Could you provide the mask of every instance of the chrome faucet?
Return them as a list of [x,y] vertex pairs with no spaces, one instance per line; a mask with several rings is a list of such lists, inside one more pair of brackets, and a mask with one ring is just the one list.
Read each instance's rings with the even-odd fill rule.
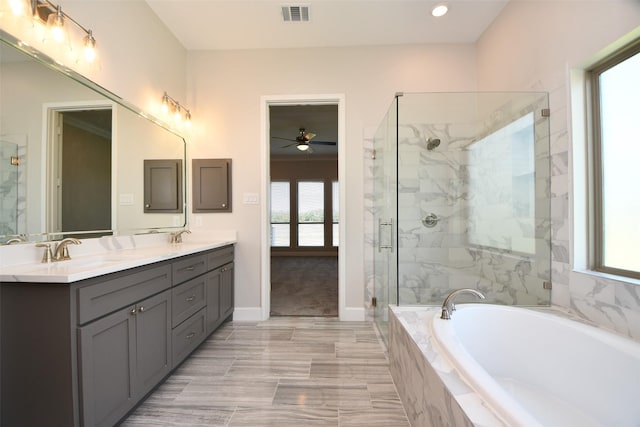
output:
[[181,230],[170,234],[170,243],[182,243],[182,234],[186,233],[189,234],[191,233],[190,230],[186,229],[185,230]]
[[70,258],[68,247],[69,244],[73,244],[77,245],[83,243],[79,240],[74,238],[66,238],[58,242],[53,253],[53,258],[52,256],[53,261],[59,261],[72,259]]
[[440,318],[446,320],[451,319],[452,312],[455,311],[455,307],[454,300],[458,295],[468,293],[476,296],[481,299],[485,299],[485,296],[480,292],[474,289],[468,288],[463,288],[455,290],[448,295],[445,300],[442,306],[442,312]]

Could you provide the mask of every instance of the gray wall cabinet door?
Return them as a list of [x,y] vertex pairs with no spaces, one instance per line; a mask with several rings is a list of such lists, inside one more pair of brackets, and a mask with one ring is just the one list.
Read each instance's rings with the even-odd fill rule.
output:
[[182,159],[165,159],[157,160],[144,160],[144,213],[183,213],[183,207]]
[[137,310],[136,315],[136,371],[137,375],[136,386],[136,393],[139,398],[143,397],[170,372],[172,367],[171,360],[171,290],[162,293],[147,299],[136,305]]
[[192,182],[193,196],[193,213],[199,213],[226,212],[232,212],[231,187],[231,159],[192,159],[193,178]]
[[132,305],[86,326],[80,329],[80,373],[82,393],[81,397],[83,410],[83,426],[112,426],[134,405],[135,391],[134,381],[136,377],[135,348],[135,306]]

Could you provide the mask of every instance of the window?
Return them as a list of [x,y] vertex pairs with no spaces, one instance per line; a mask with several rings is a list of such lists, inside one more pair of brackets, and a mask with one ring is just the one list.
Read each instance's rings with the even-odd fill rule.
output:
[[270,216],[271,228],[271,247],[290,247],[290,182],[271,182],[271,183],[271,212]]
[[318,180],[292,180],[271,181],[270,194],[271,202],[270,215],[271,237],[271,247],[284,254],[287,250],[328,253],[334,253],[339,245],[339,186],[338,181],[320,179]]
[[640,278],[640,258],[637,254],[637,249],[640,244],[640,170],[638,163],[640,156],[640,117],[638,113],[640,106],[640,39],[628,47],[599,64],[590,71],[592,95],[593,149],[593,171],[594,185],[593,194],[594,266],[596,270],[631,277]]
[[324,235],[324,182],[310,181],[302,181],[298,183],[298,246],[303,247],[308,246],[321,247],[325,244]]

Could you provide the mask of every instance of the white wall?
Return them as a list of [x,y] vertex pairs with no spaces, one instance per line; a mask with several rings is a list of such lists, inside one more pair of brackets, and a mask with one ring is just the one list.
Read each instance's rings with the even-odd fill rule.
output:
[[[571,309],[588,319],[636,338],[640,338],[640,286],[632,283],[613,280],[597,275],[580,272],[582,266],[572,261],[584,257],[585,248],[580,243],[586,230],[575,225],[571,214],[574,200],[580,199],[583,189],[573,178],[583,165],[573,163],[572,153],[583,144],[571,124],[569,72],[572,68],[579,68],[590,62],[609,46],[628,33],[637,28],[640,22],[640,3],[636,0],[617,0],[613,1],[511,1],[496,20],[477,43],[478,90],[541,90],[550,92],[552,173],[552,303]],[[580,215],[583,206],[576,204],[576,215]]]
[[261,206],[241,204],[243,193],[260,193],[262,184],[260,152],[262,137],[260,129],[262,95],[344,94],[346,109],[346,201],[347,252],[346,273],[346,306],[361,310],[364,306],[363,155],[363,136],[365,128],[376,127],[384,116],[396,92],[447,91],[475,91],[475,54],[472,45],[429,45],[350,48],[331,48],[190,52],[188,56],[188,103],[195,112],[194,130],[188,144],[191,158],[233,158],[233,213],[201,215],[203,228],[238,230],[236,281],[236,306],[242,308],[261,308],[260,284],[261,248]]

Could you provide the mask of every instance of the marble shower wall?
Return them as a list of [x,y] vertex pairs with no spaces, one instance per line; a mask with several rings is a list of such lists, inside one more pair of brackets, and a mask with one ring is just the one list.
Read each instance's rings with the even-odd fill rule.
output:
[[[548,305],[550,298],[549,290],[543,289],[543,283],[550,280],[550,253],[549,184],[550,180],[548,119],[540,114],[547,105],[547,94],[514,94],[507,98],[485,100],[480,94],[412,94],[412,98],[423,96],[423,101],[410,100],[406,109],[400,97],[398,137],[398,198],[399,304],[440,304],[452,289],[467,287],[479,289],[492,301],[505,304],[530,305]],[[374,216],[377,210],[374,197],[376,162],[365,157],[365,231],[365,244],[375,241]],[[535,149],[526,155],[522,145],[511,135],[501,135],[499,130],[528,114],[535,127]],[[430,120],[429,106],[425,107],[426,115],[407,110],[425,104],[443,104],[442,96],[452,95],[453,102],[463,106],[464,95],[474,108],[471,113],[462,106],[457,118],[455,105],[446,121],[434,122]],[[434,228],[426,228],[421,220],[431,212],[441,218]],[[367,296],[373,292],[374,271],[367,271]],[[440,139],[440,145],[432,150],[426,150],[428,137]],[[365,153],[369,154],[373,148],[373,140],[364,135]],[[374,247],[369,247],[365,253],[373,253]],[[366,262],[367,269],[373,262]]]
[[[26,145],[13,141],[17,137],[10,135],[3,135],[0,140],[0,235],[13,235],[25,233],[25,211],[26,205],[25,192],[26,184],[25,179]],[[17,160],[19,164],[12,164]]]

